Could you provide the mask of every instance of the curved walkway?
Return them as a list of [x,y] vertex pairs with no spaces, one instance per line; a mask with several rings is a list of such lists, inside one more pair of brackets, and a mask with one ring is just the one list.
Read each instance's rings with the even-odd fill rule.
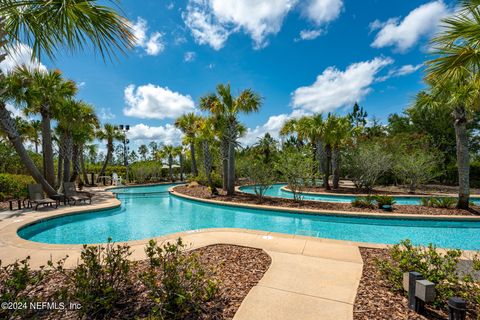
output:
[[[351,242],[239,229],[207,229],[205,230],[185,232],[155,238],[160,244],[181,237],[191,249],[216,244],[228,244],[245,246],[263,249],[272,259],[272,264],[258,284],[247,295],[235,316],[235,320],[296,319],[308,320],[325,319],[353,319],[353,305],[362,272],[362,259],[357,245]],[[111,208],[121,204],[110,192],[103,191],[97,193],[92,206],[81,206],[65,207],[55,210],[48,209],[36,211],[27,210],[13,213],[9,212],[0,214],[0,259],[4,265],[30,255],[33,269],[45,264],[51,257],[54,261],[69,255],[66,263],[67,267],[76,265],[80,256],[82,245],[57,245],[38,243],[22,239],[16,233],[19,227],[40,220],[66,214],[72,214],[77,212]],[[149,239],[128,242],[133,252],[132,259],[137,260],[146,259],[144,248]]]

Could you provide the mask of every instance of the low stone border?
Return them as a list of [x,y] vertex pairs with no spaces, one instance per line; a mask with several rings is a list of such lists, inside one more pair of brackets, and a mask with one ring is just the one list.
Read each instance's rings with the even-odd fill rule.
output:
[[[412,214],[390,213],[361,212],[349,211],[324,210],[320,209],[312,209],[290,208],[278,206],[272,206],[247,204],[236,202],[231,202],[200,198],[194,197],[175,191],[175,187],[168,189],[172,195],[194,201],[204,202],[219,205],[255,209],[293,213],[336,216],[369,218],[388,219],[419,220],[440,220],[463,221],[480,221],[480,216],[464,216],[442,215],[426,215]],[[242,192],[239,187],[235,187],[238,192]]]
[[[417,198],[441,197],[456,197],[459,195],[453,194],[443,194],[439,193],[425,194],[391,194],[385,193],[385,195],[394,197]],[[361,193],[363,194],[343,193],[339,194],[324,192],[320,192],[304,191],[300,193],[303,194],[320,195],[333,196],[361,197],[368,196],[368,194]],[[281,187],[281,190],[286,192],[293,193],[291,189],[290,190],[286,184],[285,186]],[[469,198],[480,199],[480,195],[471,195]]]

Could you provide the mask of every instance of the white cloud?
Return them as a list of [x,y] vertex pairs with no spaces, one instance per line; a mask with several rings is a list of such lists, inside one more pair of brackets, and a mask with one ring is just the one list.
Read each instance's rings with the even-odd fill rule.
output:
[[189,95],[183,95],[177,92],[172,91],[167,87],[161,87],[150,84],[136,88],[135,85],[131,84],[125,88],[124,93],[125,102],[127,106],[123,110],[124,115],[145,119],[154,119],[175,118],[186,112],[194,111],[194,103],[192,99]]
[[323,30],[319,29],[316,29],[312,30],[301,30],[299,36],[301,38],[297,39],[296,40],[296,41],[303,40],[313,40],[317,38],[321,35],[323,34]]
[[184,22],[191,31],[194,38],[200,44],[207,44],[216,50],[221,49],[231,33],[242,31],[250,36],[254,42],[254,48],[262,48],[268,44],[267,37],[280,31],[285,16],[294,6],[298,0],[189,0],[186,11],[183,15]]
[[392,77],[398,77],[408,75],[413,73],[417,71],[422,67],[423,67],[423,64],[414,65],[408,64],[398,68],[391,69],[387,74],[387,75],[380,77],[377,78],[376,81],[381,82],[386,80]]
[[294,108],[309,112],[321,112],[332,111],[338,108],[352,105],[357,101],[361,101],[371,90],[371,85],[375,82],[375,77],[380,70],[386,66],[392,64],[393,60],[389,58],[378,57],[370,61],[366,61],[352,64],[343,72],[334,67],[330,67],[324,70],[322,74],[318,75],[316,80],[312,85],[298,88],[292,95],[292,104]]
[[255,128],[248,128],[245,135],[239,139],[242,144],[247,145],[252,145],[254,144],[268,132],[274,139],[280,140],[280,131],[285,122],[290,119],[294,118],[298,118],[305,115],[309,115],[301,110],[293,110],[292,114],[282,114],[270,116],[266,123],[260,126],[256,126]]
[[250,145],[254,144],[268,132],[273,138],[278,139],[279,137],[279,133],[283,125],[290,117],[289,115],[285,114],[278,115],[270,116],[266,123],[260,126],[258,126],[253,129],[249,128],[244,136],[239,139],[242,144],[246,145]]
[[340,14],[342,10],[343,6],[343,0],[309,0],[303,7],[303,12],[306,17],[317,25],[321,25],[332,21],[336,19]]
[[101,120],[103,121],[107,121],[112,120],[116,118],[116,115],[112,112],[110,108],[101,108],[99,111],[98,115]]
[[157,55],[164,51],[165,45],[162,40],[163,34],[159,32],[154,32],[149,35],[147,34],[148,30],[148,24],[146,20],[140,17],[138,17],[136,22],[131,24],[132,31],[136,39],[136,46],[144,49],[147,55]]
[[187,62],[192,62],[194,61],[196,57],[196,53],[191,51],[187,52],[185,52],[184,57],[184,61]]
[[413,10],[402,20],[396,18],[392,18],[385,22],[377,20],[371,23],[370,27],[372,31],[379,30],[371,47],[380,48],[391,46],[400,52],[405,52],[411,48],[423,37],[429,36],[438,30],[440,20],[450,14],[451,11],[442,0],[438,0],[424,4]]
[[146,125],[142,123],[130,127],[128,134],[128,138],[131,140],[155,140],[166,145],[167,144],[180,145],[183,135],[181,131],[171,124],[167,124],[164,126],[154,127]]
[[12,71],[15,67],[20,66],[26,66],[29,70],[38,69],[45,71],[47,70],[46,66],[39,62],[37,58],[32,60],[33,51],[32,48],[27,45],[20,43],[18,43],[9,47],[6,55],[5,60],[0,63],[0,70],[4,73],[8,73]]
[[6,109],[12,113],[12,115],[14,118],[19,117],[24,119],[28,119],[27,118],[21,110],[12,105],[8,103],[6,103]]

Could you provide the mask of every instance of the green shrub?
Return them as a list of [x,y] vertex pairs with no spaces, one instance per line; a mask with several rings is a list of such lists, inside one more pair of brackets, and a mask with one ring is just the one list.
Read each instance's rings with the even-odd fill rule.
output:
[[27,187],[28,184],[34,184],[35,182],[32,177],[27,175],[5,174],[0,174],[0,193],[2,194],[0,197],[4,197],[4,200],[15,198],[24,198],[28,196],[28,192]]
[[271,186],[275,183],[276,177],[275,171],[272,168],[271,164],[265,163],[264,161],[256,159],[252,157],[250,161],[250,164],[247,169],[247,176],[250,182],[254,184],[253,188],[256,195],[259,201],[263,201],[265,194]]
[[393,206],[396,202],[394,199],[394,197],[385,195],[376,195],[374,198],[379,208],[381,209],[385,206]]
[[388,281],[394,290],[403,292],[402,283],[403,273],[415,271],[420,273],[428,280],[436,284],[436,298],[432,304],[436,307],[444,307],[449,297],[455,296],[459,296],[463,297],[471,302],[473,297],[469,288],[469,283],[467,278],[462,278],[457,274],[456,269],[458,263],[461,255],[461,250],[448,250],[444,253],[440,253],[435,246],[431,244],[427,247],[413,245],[410,240],[404,240],[389,249],[389,255],[392,260],[377,260],[376,262],[382,274]]
[[29,256],[24,259],[2,267],[0,260],[0,303],[11,302],[27,306],[24,308],[15,308],[17,309],[0,308],[0,319],[8,319],[17,317],[28,318],[28,315],[32,313],[28,305],[29,303],[34,301],[34,298],[29,295],[26,288],[35,288],[41,281],[44,277],[45,272],[43,266],[39,270],[34,272],[30,270],[29,262],[30,258]]
[[[208,186],[208,180],[206,174],[202,171],[201,170],[197,176],[190,179],[189,178],[189,182],[190,182],[194,181],[203,186]],[[214,171],[212,171],[211,176],[214,186],[218,188],[222,187],[223,182],[222,179],[221,175]]]
[[84,245],[81,255],[81,263],[73,270],[72,274],[66,273],[68,276],[68,283],[71,288],[70,295],[70,299],[76,301],[82,305],[80,312],[90,318],[100,319],[109,318],[109,315],[127,294],[132,287],[129,275],[131,264],[128,258],[131,254],[129,245],[115,245],[109,237],[107,245],[95,246],[90,246]]
[[364,208],[374,209],[375,207],[375,202],[376,200],[374,196],[365,196],[361,197],[356,197],[351,203],[353,207]]
[[423,197],[425,198],[421,198],[421,205],[424,206],[438,208],[451,208],[457,205],[457,199],[452,197]]
[[149,268],[142,276],[143,282],[149,290],[149,295],[155,305],[152,311],[154,315],[161,319],[168,319],[177,320],[190,318],[194,319],[200,314],[203,305],[214,297],[218,290],[218,284],[209,278],[208,271],[204,269],[200,263],[197,255],[185,251],[186,247],[180,238],[174,243],[168,243],[160,248],[154,240],[151,239],[145,250],[150,263]]

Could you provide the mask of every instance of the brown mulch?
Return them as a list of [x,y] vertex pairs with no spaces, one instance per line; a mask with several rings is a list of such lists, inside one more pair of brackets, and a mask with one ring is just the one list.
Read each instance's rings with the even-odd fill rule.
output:
[[[200,316],[194,318],[199,320],[204,319],[232,319],[244,299],[252,287],[258,283],[271,264],[271,259],[263,250],[239,246],[218,244],[204,247],[191,251],[198,254],[200,262],[208,271],[212,279],[219,282],[219,291],[212,300],[202,306],[202,312]],[[148,266],[148,261],[144,260],[134,264],[130,272],[133,287],[116,309],[109,319],[141,319],[147,317],[154,305],[149,297],[148,293],[139,276]],[[39,301],[60,301],[53,294],[64,286],[65,276],[53,270],[41,285],[37,286],[35,292],[30,291],[30,296]],[[37,312],[32,316],[36,319],[52,320],[57,319],[80,319],[79,314],[74,311],[67,311],[47,312],[43,311]]]
[[[223,190],[218,190],[220,194],[217,196],[212,195],[208,188],[203,186],[176,186],[175,191],[179,193],[203,199],[208,199],[235,203],[271,206],[278,206],[295,209],[299,208],[304,209],[314,209],[338,211],[389,213],[379,209],[373,209],[353,207],[350,203],[336,203],[317,201],[311,201],[307,200],[297,201],[289,199],[270,197],[265,197],[261,203],[256,195],[239,192],[232,196],[227,196]],[[467,216],[480,215],[480,206],[472,206],[469,210],[465,210],[453,208],[449,209],[427,207],[415,205],[394,205],[394,213],[428,215],[444,215]]]
[[[398,185],[396,186],[377,186],[370,192],[373,194],[378,194],[382,195],[386,194],[399,195],[410,195],[414,196],[423,195],[454,194],[458,193],[458,186],[432,185],[423,185],[418,187],[415,194],[408,194],[409,190],[408,186]],[[354,187],[344,186],[340,185],[340,188],[333,190],[327,190],[321,186],[307,186],[304,191],[313,192],[320,192],[336,194],[364,194],[365,192]],[[472,188],[470,190],[471,195],[480,195],[480,189]]]
[[375,259],[389,259],[388,251],[384,249],[359,248],[363,259],[363,270],[354,305],[353,320],[409,319],[407,320],[443,319],[447,319],[448,315],[443,311],[432,310],[427,308],[427,312],[425,316],[416,313],[408,309],[408,302],[406,297],[399,292],[393,291],[385,280],[380,274],[378,269],[375,263]]

